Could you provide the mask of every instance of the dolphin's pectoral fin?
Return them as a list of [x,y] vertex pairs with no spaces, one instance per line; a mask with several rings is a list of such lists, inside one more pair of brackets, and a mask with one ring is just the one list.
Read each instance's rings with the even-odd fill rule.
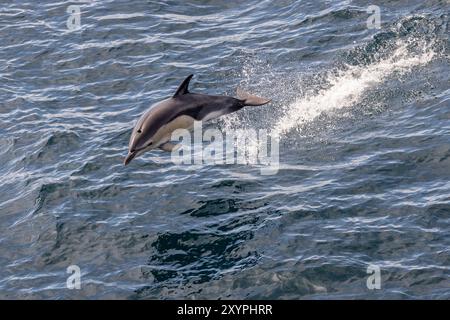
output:
[[174,95],[173,96],[174,98],[180,95],[183,95],[189,93],[188,89],[189,83],[191,79],[193,76],[193,74],[191,74],[184,80],[178,88]]
[[179,144],[174,144],[170,142],[167,142],[159,146],[160,149],[164,151],[171,152],[176,150],[181,147],[180,146]]

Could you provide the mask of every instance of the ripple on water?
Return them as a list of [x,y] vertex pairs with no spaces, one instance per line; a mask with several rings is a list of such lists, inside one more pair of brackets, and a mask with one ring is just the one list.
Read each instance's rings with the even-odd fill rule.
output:
[[[94,1],[82,4],[81,30],[67,31],[67,2],[7,2],[0,13],[0,78],[0,226],[0,297],[49,299],[100,298],[210,298],[261,299],[448,298],[450,188],[448,11],[443,1],[384,2],[381,30],[367,29],[367,5],[362,3],[302,1],[248,2],[224,1],[162,3],[143,1]],[[281,135],[279,172],[272,176],[261,176],[259,168],[240,165],[175,166],[168,155],[157,150],[147,153],[126,167],[122,165],[133,123],[152,104],[172,94],[183,78],[190,73],[196,73],[191,91],[215,94],[234,94],[236,86],[273,99],[272,105],[244,110],[209,124],[220,129],[262,128]],[[82,290],[65,290],[67,265],[79,264],[83,275]],[[381,266],[383,290],[367,291],[367,267],[372,264]]]

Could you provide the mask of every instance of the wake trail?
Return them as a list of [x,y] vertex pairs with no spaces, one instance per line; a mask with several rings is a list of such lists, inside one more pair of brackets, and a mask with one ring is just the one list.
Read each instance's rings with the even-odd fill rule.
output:
[[428,48],[423,48],[420,53],[414,53],[409,50],[407,44],[397,40],[396,48],[388,58],[368,65],[360,66],[349,66],[346,70],[338,72],[327,77],[328,88],[320,91],[315,94],[311,94],[298,98],[292,103],[288,105],[284,108],[284,112],[271,129],[271,134],[281,136],[298,127],[305,123],[312,121],[322,113],[350,107],[355,105],[362,100],[366,91],[379,85],[395,73],[403,74],[411,72],[415,68],[424,65],[432,61],[436,53],[432,50]]

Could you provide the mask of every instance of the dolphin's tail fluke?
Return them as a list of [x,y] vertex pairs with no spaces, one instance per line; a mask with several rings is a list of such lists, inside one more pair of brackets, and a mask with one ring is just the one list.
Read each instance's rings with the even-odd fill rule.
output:
[[245,106],[259,106],[264,105],[270,102],[271,102],[271,100],[256,96],[248,93],[238,88],[237,91],[237,97],[241,100],[242,100]]

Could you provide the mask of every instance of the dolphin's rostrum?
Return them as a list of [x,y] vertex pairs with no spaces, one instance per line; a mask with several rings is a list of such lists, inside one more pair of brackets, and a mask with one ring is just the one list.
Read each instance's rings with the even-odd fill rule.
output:
[[188,129],[192,127],[195,121],[207,121],[239,110],[245,106],[258,106],[266,104],[270,102],[270,100],[262,98],[243,92],[238,89],[237,94],[238,98],[234,98],[229,96],[217,96],[194,93],[190,93],[188,89],[189,83],[193,75],[189,75],[182,83],[172,97],[157,103],[150,107],[141,117],[136,124],[133,130],[130,138],[128,154],[124,161],[125,166],[134,158],[149,150],[157,148],[167,151],[173,150],[176,146],[170,143],[171,133],[177,129]]

